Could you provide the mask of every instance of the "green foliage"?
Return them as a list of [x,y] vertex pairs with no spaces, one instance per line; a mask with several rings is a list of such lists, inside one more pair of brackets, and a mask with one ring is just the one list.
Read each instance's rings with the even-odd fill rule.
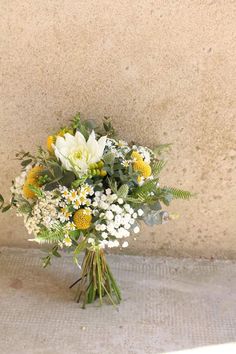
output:
[[144,210],[144,215],[143,219],[146,224],[150,226],[158,225],[163,223],[163,218],[164,212],[160,210],[154,210],[147,208],[145,209]]
[[46,229],[42,229],[39,234],[35,237],[35,241],[41,244],[45,243],[49,243],[51,244],[56,243],[63,240],[64,236],[64,231],[62,228],[58,227],[57,229],[52,230]]
[[44,194],[42,190],[39,188],[31,184],[28,185],[28,186],[31,191],[38,197],[41,198],[39,197],[43,197]]
[[191,192],[175,188],[169,187],[164,187],[163,190],[165,190],[172,195],[174,199],[183,199],[187,200],[194,196],[195,195],[191,193]]
[[75,132],[77,130],[81,132],[84,136],[86,140],[87,140],[92,130],[96,129],[96,122],[92,120],[84,120],[82,123],[80,113],[77,113],[73,119],[72,120],[71,127],[74,131]]
[[0,209],[2,212],[3,213],[9,210],[12,206],[14,202],[14,197],[13,195],[9,204],[5,205],[5,202],[3,197],[0,193]]
[[32,209],[32,207],[30,203],[28,201],[24,200],[21,204],[20,202],[18,209],[21,214],[27,214],[27,215],[31,213]]
[[[85,182],[87,178],[87,176],[85,176],[81,178],[78,178],[72,182],[71,186],[74,188],[77,188]],[[64,182],[63,185],[65,185]]]
[[155,177],[158,176],[166,164],[166,161],[162,160],[160,160],[156,162],[152,165],[152,173]]
[[51,260],[53,256],[56,257],[61,257],[60,253],[58,251],[59,246],[57,245],[56,245],[50,250],[52,251],[49,251],[48,255],[42,258],[43,263],[43,267],[45,268],[49,265],[51,265]]
[[111,138],[116,136],[115,130],[111,122],[111,121],[110,117],[104,117],[103,126],[104,129],[107,136]]
[[127,199],[128,202],[140,204],[141,203],[150,203],[154,201],[155,199],[153,195],[156,189],[157,181],[156,179],[152,179],[154,180],[149,180],[145,182],[142,186],[138,186],[138,187],[134,189],[133,193]]
[[105,164],[113,164],[115,160],[115,154],[111,152],[104,154],[102,158]]
[[118,189],[117,194],[118,197],[123,199],[125,200],[127,198],[129,190],[129,186],[126,184],[124,184]]
[[25,168],[26,167],[31,163],[32,163],[32,159],[26,159],[28,160],[24,160],[21,162],[21,166]]

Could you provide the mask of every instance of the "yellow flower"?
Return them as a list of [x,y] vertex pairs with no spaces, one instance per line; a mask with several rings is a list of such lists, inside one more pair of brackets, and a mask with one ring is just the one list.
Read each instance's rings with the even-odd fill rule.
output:
[[77,191],[72,191],[70,194],[69,198],[68,199],[72,202],[76,199],[78,194],[77,195]]
[[88,229],[90,226],[91,225],[92,217],[91,213],[84,209],[78,209],[80,210],[76,211],[73,217],[73,220],[77,228],[83,230]]
[[62,208],[61,211],[66,218],[69,218],[71,216],[71,212],[67,210],[69,209],[66,208]]
[[25,182],[23,188],[23,194],[26,199],[34,199],[36,196],[34,192],[29,188],[29,185],[32,185],[36,187],[40,187],[40,185],[38,181],[38,176],[39,178],[40,172],[45,168],[42,166],[35,166],[30,170],[28,174]]
[[63,128],[54,135],[52,135],[48,136],[46,144],[47,148],[47,151],[48,149],[49,153],[54,154],[54,150],[52,145],[55,144],[57,137],[62,137],[67,133],[73,134],[73,130],[68,128]]
[[50,152],[48,153],[54,154],[54,150],[52,146],[52,144],[54,144],[56,140],[55,136],[49,135],[51,136],[48,136],[46,144],[47,146],[47,150]]
[[28,172],[27,179],[37,179],[39,177],[40,173],[41,172],[45,169],[44,168],[43,166],[35,166]]
[[137,152],[138,151],[133,151],[131,155],[132,158],[136,161],[143,161],[143,157],[141,156],[142,155]]
[[150,176],[152,172],[151,167],[150,165],[146,163],[142,160],[138,161],[135,161],[133,164],[133,166],[134,170],[139,172],[142,177],[146,178]]

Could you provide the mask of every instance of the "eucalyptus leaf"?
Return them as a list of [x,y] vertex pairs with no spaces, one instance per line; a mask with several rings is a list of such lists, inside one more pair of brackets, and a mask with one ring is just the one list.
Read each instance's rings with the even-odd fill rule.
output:
[[7,211],[11,208],[11,206],[13,205],[9,204],[8,205],[2,208],[2,213],[6,212]]
[[114,162],[115,158],[115,154],[111,152],[107,153],[103,155],[103,161],[107,164],[112,164]]
[[32,159],[26,159],[28,160],[24,160],[21,162],[21,166],[25,167],[29,165],[32,161]]
[[75,174],[71,171],[66,171],[68,172],[65,172],[61,179],[59,181],[60,184],[66,186],[66,187],[70,187],[73,182],[74,182],[76,178]]

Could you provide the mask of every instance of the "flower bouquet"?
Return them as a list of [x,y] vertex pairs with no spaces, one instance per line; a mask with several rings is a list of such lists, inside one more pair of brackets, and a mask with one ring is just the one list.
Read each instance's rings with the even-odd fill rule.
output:
[[[10,205],[5,205],[2,195],[0,195],[1,208],[4,213],[13,206],[17,208],[17,215],[23,216],[25,225],[29,233],[33,235],[32,241],[42,244],[46,243],[52,245],[47,255],[43,260],[44,267],[50,264],[52,257],[60,257],[63,251],[71,251],[74,262],[80,267],[80,276],[70,287],[77,286],[76,297],[77,302],[82,302],[84,307],[99,298],[101,303],[105,294],[112,304],[118,304],[121,299],[121,293],[114,277],[106,260],[105,249],[114,247],[127,248],[130,235],[139,233],[141,220],[150,225],[166,223],[170,217],[166,211],[162,210],[163,205],[168,206],[173,198],[187,199],[191,196],[190,192],[168,187],[160,187],[159,182],[159,175],[166,163],[161,157],[162,150],[168,149],[170,144],[160,145],[153,150],[133,143],[129,144],[122,140],[118,139],[109,119],[105,117],[103,127],[97,127],[93,121],[86,121],[82,122],[78,113],[74,118],[69,126],[62,128],[57,132],[47,138],[47,149],[39,148],[37,153],[33,155],[28,152],[17,152],[17,159],[21,160],[22,172],[14,181],[11,189],[12,195]],[[84,257],[81,267],[77,256],[84,251]]]

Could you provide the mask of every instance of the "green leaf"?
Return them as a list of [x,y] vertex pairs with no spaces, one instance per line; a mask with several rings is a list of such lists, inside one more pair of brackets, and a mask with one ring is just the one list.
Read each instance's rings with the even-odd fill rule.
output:
[[142,218],[147,225],[152,226],[159,224],[162,224],[166,222],[168,217],[168,213],[165,211],[163,211],[162,212],[160,202],[157,206],[156,210],[152,209],[151,209],[149,205],[145,205],[143,208],[144,213]]
[[69,230],[69,235],[73,240],[77,240],[79,238],[81,231],[77,230],[71,230],[70,232]]
[[158,176],[159,175],[161,171],[164,167],[166,165],[166,161],[162,160],[159,160],[159,161],[153,164],[152,169],[152,173],[154,176]]
[[25,214],[30,214],[31,210],[32,212],[32,207],[29,202],[26,201],[21,204],[20,205],[18,209],[20,213]]
[[109,186],[113,193],[116,194],[117,194],[117,182],[115,180],[109,179],[108,180]]
[[21,162],[21,166],[25,167],[29,165],[32,161],[32,159],[26,159],[28,160],[24,160]]
[[75,172],[69,171],[65,171],[63,176],[59,181],[60,184],[69,188],[73,182],[74,180],[75,182],[76,177],[74,173]]
[[38,197],[43,197],[44,194],[41,189],[31,184],[28,185],[28,186],[31,191],[35,193],[34,194]]
[[119,198],[126,199],[127,196],[129,191],[129,186],[126,184],[124,184],[118,189],[117,194],[117,195]]
[[140,197],[145,199],[145,197],[149,197],[151,192],[156,191],[157,185],[157,180],[155,179],[151,180],[149,180],[145,182],[142,186],[138,186],[134,191],[132,194],[133,197]]
[[45,268],[49,265],[51,265],[51,256],[49,255],[47,256],[42,258],[43,264],[43,268]]
[[175,188],[169,187],[164,187],[163,189],[170,193],[173,197],[175,199],[183,199],[187,200],[194,196],[195,195],[191,193],[191,192]]
[[46,230],[41,230],[39,234],[35,237],[35,241],[41,244],[44,243],[58,243],[58,242],[63,240],[64,236],[64,232],[62,228],[58,227],[58,229],[52,230],[44,229]]
[[104,130],[108,137],[114,137],[116,135],[115,130],[112,125],[110,117],[104,117],[103,126]]
[[81,253],[86,247],[87,243],[87,240],[86,239],[84,240],[78,244],[79,245],[75,248],[74,253],[74,257],[75,257]]
[[114,163],[115,158],[115,154],[111,152],[106,153],[104,156],[103,154],[103,158],[102,158],[105,163],[106,164],[110,164]]
[[[87,178],[87,176],[84,177],[80,178],[79,178],[73,181],[71,185],[73,188],[77,188],[84,183]],[[64,183],[63,185],[65,185]]]
[[56,248],[52,250],[52,255],[56,257],[60,258],[61,256],[57,249]]
[[11,208],[11,206],[13,205],[9,204],[8,205],[2,208],[2,213],[6,212],[7,211]]

